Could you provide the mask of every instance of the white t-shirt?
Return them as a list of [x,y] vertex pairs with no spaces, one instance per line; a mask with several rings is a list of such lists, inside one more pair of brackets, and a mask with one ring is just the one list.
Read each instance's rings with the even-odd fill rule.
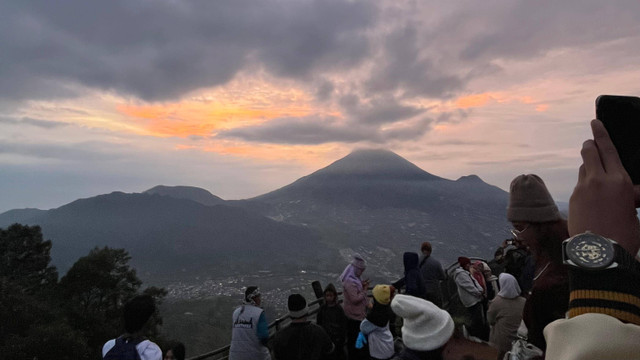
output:
[[[141,359],[142,360],[162,360],[162,352],[158,345],[148,340],[145,340],[136,345],[136,348]],[[103,358],[107,353],[111,349],[115,346],[115,339],[111,339],[103,345],[102,354]]]

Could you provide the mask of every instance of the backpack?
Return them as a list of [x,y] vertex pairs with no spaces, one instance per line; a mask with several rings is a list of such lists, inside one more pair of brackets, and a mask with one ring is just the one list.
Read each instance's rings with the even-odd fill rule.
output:
[[132,337],[123,335],[115,339],[115,345],[107,352],[103,358],[105,360],[140,360],[140,356],[136,348],[136,346],[146,338],[132,338]]

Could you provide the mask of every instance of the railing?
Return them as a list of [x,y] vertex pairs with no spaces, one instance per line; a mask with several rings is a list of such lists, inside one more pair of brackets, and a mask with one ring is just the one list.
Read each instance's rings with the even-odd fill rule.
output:
[[[441,285],[444,303],[443,306],[445,310],[455,307],[451,304],[457,300],[457,291],[455,282],[452,282],[452,272],[458,266],[456,261],[445,268],[445,272],[446,278]],[[231,345],[227,345],[210,352],[189,358],[186,360],[202,360],[211,358],[211,360],[223,360],[228,359],[228,353]],[[324,300],[321,296],[322,292],[319,282],[313,282],[312,286],[318,298],[308,303],[310,317],[315,316],[319,310],[320,306]],[[268,327],[271,339],[284,325],[288,325],[290,322],[289,312],[287,314],[271,322]],[[338,292],[338,302],[343,303],[341,298],[342,292]],[[485,261],[484,259],[476,257],[470,257],[471,260],[478,260]],[[372,297],[370,290],[368,296]],[[219,355],[221,357],[212,358]]]
[[[211,358],[215,360],[219,360],[228,359],[228,353],[230,348],[230,344],[207,353],[186,359],[189,360],[202,360]],[[287,314],[274,320],[268,326],[271,339],[283,326],[290,324],[290,317],[288,312]],[[307,316],[311,317],[315,316],[324,300],[323,298],[319,298],[308,303],[309,312]],[[339,298],[337,298],[340,304],[343,301]],[[342,292],[338,292],[338,296],[342,295]],[[212,358],[219,355],[221,357]]]

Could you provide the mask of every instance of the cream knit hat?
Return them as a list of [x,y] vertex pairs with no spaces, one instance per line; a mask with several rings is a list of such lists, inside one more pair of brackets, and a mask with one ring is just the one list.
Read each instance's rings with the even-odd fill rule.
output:
[[410,349],[418,351],[428,351],[437,349],[443,346],[448,342],[452,335],[454,330],[454,323],[449,313],[441,309],[429,301],[419,298],[407,295],[398,294],[393,299],[391,303],[391,307],[394,313],[404,319],[404,324],[402,327],[402,338],[404,345]]
[[507,219],[511,222],[548,222],[562,219],[557,207],[554,201],[542,179],[538,176],[534,174],[519,175],[511,182],[510,189],[509,204],[507,210]]

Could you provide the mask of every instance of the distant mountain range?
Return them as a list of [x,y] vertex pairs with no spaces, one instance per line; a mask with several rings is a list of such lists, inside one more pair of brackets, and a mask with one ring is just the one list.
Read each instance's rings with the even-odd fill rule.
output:
[[143,279],[170,281],[184,277],[246,273],[263,269],[287,272],[303,268],[339,274],[352,251],[361,252],[369,261],[374,272],[384,277],[394,276],[401,271],[403,251],[418,251],[421,241],[432,241],[435,256],[448,262],[460,255],[488,256],[507,235],[509,227],[505,217],[508,193],[484,182],[474,174],[453,181],[430,174],[394,153],[386,150],[359,150],[284,187],[252,199],[226,201],[203,189],[186,186],[157,186],[141,193],[128,194],[116,192],[76,201],[52,210],[25,209],[11,210],[0,215],[0,228],[16,222],[41,226],[45,237],[53,241],[52,256],[56,265],[64,272],[78,258],[96,246],[125,247],[133,257],[132,262]]

